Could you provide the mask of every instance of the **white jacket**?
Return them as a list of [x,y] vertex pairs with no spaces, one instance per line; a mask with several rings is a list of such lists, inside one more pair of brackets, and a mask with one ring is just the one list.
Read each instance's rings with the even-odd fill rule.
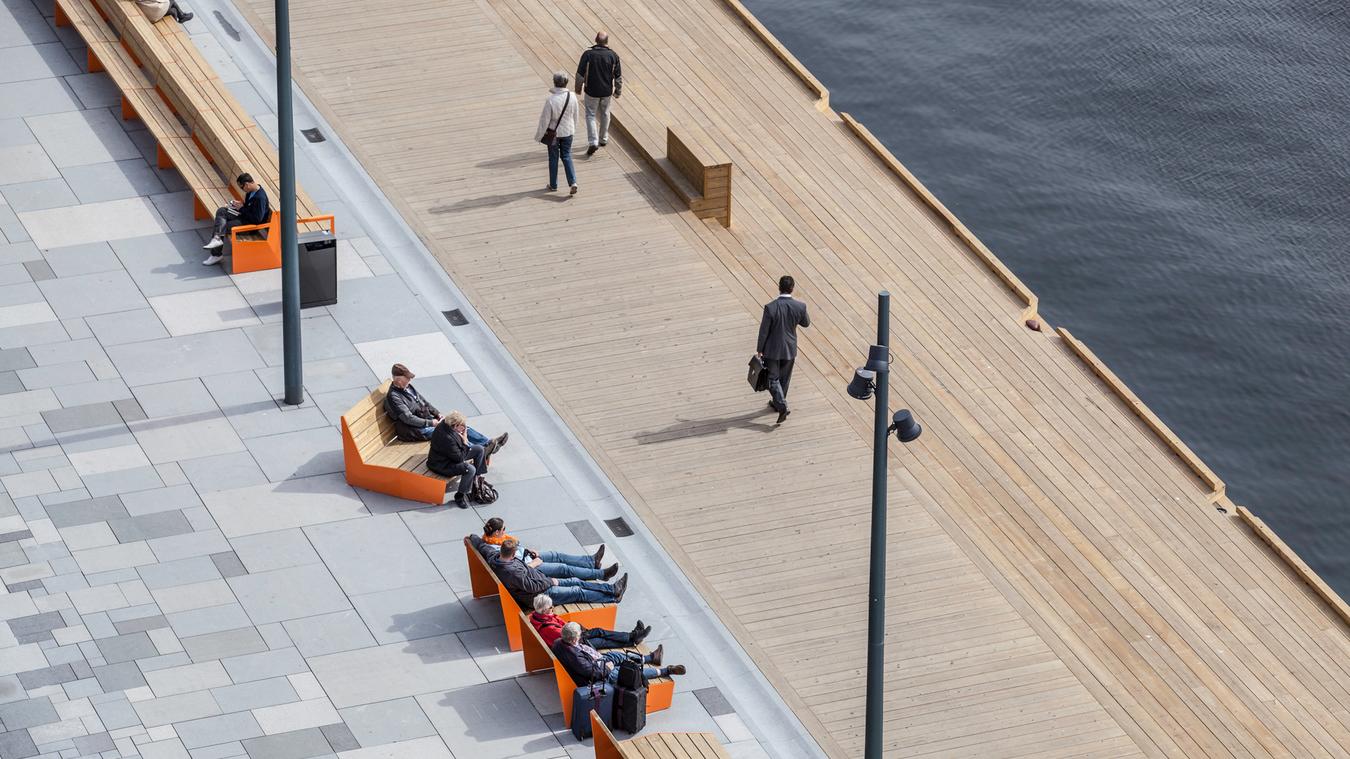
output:
[[136,0],[136,4],[148,19],[152,22],[156,22],[163,18],[168,12],[170,5],[169,0]]
[[[576,97],[566,88],[553,87],[545,101],[539,120],[535,137],[536,142],[542,140],[547,129],[552,128],[557,121],[556,137],[565,137],[574,135],[576,128],[576,121],[578,106]],[[560,122],[559,117],[560,111],[562,115]]]

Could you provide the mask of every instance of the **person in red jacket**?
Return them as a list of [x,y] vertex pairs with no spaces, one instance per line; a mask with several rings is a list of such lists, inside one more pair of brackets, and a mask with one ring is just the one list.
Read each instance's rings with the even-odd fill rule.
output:
[[[651,632],[653,627],[644,625],[639,619],[634,629],[630,632],[622,632],[597,628],[583,628],[582,639],[595,649],[607,649],[622,648],[639,645]],[[568,621],[553,613],[553,600],[543,593],[535,597],[533,604],[534,611],[529,618],[532,625],[539,633],[546,646],[552,649],[561,636],[561,630]]]

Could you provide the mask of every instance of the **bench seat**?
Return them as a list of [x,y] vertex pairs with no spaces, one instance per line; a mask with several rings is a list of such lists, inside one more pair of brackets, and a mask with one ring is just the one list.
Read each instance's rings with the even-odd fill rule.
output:
[[439,505],[443,502],[448,485],[458,482],[458,477],[448,477],[431,472],[425,467],[430,442],[405,442],[397,438],[392,421],[384,411],[384,400],[391,382],[387,381],[342,416],[341,423],[346,481],[353,486],[411,500]]
[[[519,617],[519,625],[526,642],[526,670],[530,672],[552,668],[559,695],[565,725],[570,728],[573,696],[577,684],[548,647],[523,612]],[[669,709],[673,702],[675,683],[671,677],[649,679],[646,706],[647,713]],[[622,649],[645,656],[651,651],[644,645]]]
[[595,759],[731,759],[729,754],[712,733],[657,733],[639,736],[619,742],[593,709],[589,714],[592,725]]
[[[467,536],[464,541],[473,594],[476,599],[497,596],[501,609],[510,651],[520,651],[524,646],[524,638],[519,622],[523,612]],[[555,605],[554,613],[569,621],[575,621],[585,626],[612,629],[617,620],[617,606],[612,604],[583,603]],[[527,671],[532,658],[538,663],[535,652],[525,650]]]

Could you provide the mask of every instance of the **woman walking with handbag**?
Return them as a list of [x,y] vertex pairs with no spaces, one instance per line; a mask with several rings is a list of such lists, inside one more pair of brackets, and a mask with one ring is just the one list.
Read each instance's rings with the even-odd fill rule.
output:
[[577,101],[567,88],[569,76],[561,70],[552,75],[553,85],[545,101],[538,125],[535,139],[548,146],[549,164],[549,181],[547,190],[557,191],[558,163],[561,159],[570,188],[570,194],[575,195],[578,191],[571,151],[576,125]]

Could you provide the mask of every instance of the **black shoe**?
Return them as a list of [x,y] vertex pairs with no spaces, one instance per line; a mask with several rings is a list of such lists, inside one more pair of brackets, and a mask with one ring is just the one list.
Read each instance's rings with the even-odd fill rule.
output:
[[644,626],[639,619],[638,624],[632,632],[631,637],[632,645],[638,645],[647,637],[651,634],[653,628],[650,626]]
[[194,14],[191,12],[180,12],[175,18],[178,23],[184,24],[194,18]]
[[605,553],[605,545],[602,543],[596,553],[592,556],[594,568],[601,568],[602,559]]
[[628,584],[628,574],[626,573],[618,580],[614,584],[615,603],[621,602],[626,592]]
[[618,573],[619,566],[618,562],[605,570],[602,576],[602,580],[608,581]]
[[666,676],[678,676],[685,675],[687,671],[686,665],[672,665],[666,668],[665,667]]
[[463,509],[467,509],[471,507],[465,495],[461,493],[456,493],[453,502],[456,507]]
[[662,663],[664,651],[663,643],[650,653],[649,663],[656,667],[660,667]]
[[496,446],[496,450],[501,450],[508,443],[509,433],[505,432],[504,433],[492,441]]
[[775,424],[781,425],[790,414],[789,409],[780,411]]
[[592,145],[587,148],[586,155],[588,157],[593,156],[599,149],[597,145]]

